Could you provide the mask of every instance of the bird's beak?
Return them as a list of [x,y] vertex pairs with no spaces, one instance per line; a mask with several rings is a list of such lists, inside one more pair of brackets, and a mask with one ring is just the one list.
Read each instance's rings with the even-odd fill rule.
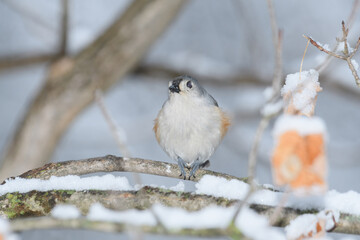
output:
[[174,93],[174,92],[178,93],[180,92],[180,88],[179,87],[180,81],[176,80],[175,79],[169,87],[170,92]]

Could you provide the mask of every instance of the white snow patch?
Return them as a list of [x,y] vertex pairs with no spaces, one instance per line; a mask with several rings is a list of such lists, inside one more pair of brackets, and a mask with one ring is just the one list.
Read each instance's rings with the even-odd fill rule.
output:
[[[360,193],[352,191],[345,193],[338,193],[335,189],[327,192],[324,196],[314,196],[302,197],[291,195],[285,205],[285,206],[304,210],[316,208],[319,209],[330,209],[333,211],[338,211],[351,214],[360,215]],[[208,175],[206,175],[195,185],[197,194],[203,194],[230,199],[234,199],[243,200],[249,189],[249,185],[238,180],[227,180],[224,178]],[[277,206],[283,197],[283,193],[264,189],[255,192],[251,197],[249,201],[251,203],[263,204],[270,206]]]
[[332,229],[339,220],[340,215],[338,211],[333,211],[329,210],[329,211],[324,210],[315,215],[316,214],[304,214],[299,216],[291,221],[289,225],[284,228],[286,233],[287,239],[298,239],[301,235],[308,236],[310,232],[313,237],[317,232],[317,222],[321,221],[325,221],[325,230],[328,231]]
[[17,235],[12,233],[10,228],[10,224],[9,224],[8,220],[1,217],[0,218],[0,237],[3,237],[0,239],[7,240],[18,240],[21,238]]
[[166,165],[166,171],[167,173],[171,173],[171,168],[170,170],[171,166],[170,165]]
[[185,186],[183,181],[179,181],[179,182],[178,184],[174,186],[169,188],[169,189],[173,191],[184,192],[185,190]]
[[238,228],[247,236],[253,239],[261,240],[274,239],[280,240],[284,239],[285,240],[285,236],[278,230],[270,227],[268,221],[265,217],[258,214],[252,210],[246,207],[244,207],[241,211],[235,223]]
[[359,69],[359,65],[355,59],[351,59],[351,62],[354,67],[355,71],[358,71]]
[[288,239],[296,239],[302,235],[302,234],[306,234],[310,232],[316,232],[316,225],[317,219],[316,215],[312,214],[304,214],[299,216],[295,219],[291,221],[289,225],[285,228],[286,235]]
[[263,93],[264,96],[266,101],[268,101],[272,98],[273,94],[273,89],[272,87],[269,87],[265,88],[265,89]]
[[[344,42],[340,42],[339,44],[336,52],[339,53],[343,53],[344,49],[345,49],[345,45]],[[349,53],[352,53],[354,50],[348,43],[347,45]]]
[[81,215],[80,211],[78,210],[76,206],[72,205],[57,205],[52,209],[51,213],[52,217],[60,219],[75,219],[80,217]]
[[285,132],[290,130],[294,130],[298,132],[299,134],[303,136],[311,134],[322,134],[326,135],[326,126],[324,122],[321,118],[317,117],[311,117],[311,118],[304,116],[299,116],[285,114],[281,116],[276,120],[273,130],[273,134],[275,137],[279,136]]
[[156,214],[161,220],[164,225],[168,228],[192,228],[196,229],[207,228],[226,228],[230,222],[234,212],[234,208],[227,208],[216,206],[209,206],[198,211],[190,212],[180,208],[172,208],[160,205],[154,205],[153,208]]
[[283,102],[284,101],[280,100],[274,103],[268,103],[262,108],[261,113],[262,115],[266,117],[267,116],[271,116],[280,112],[283,106]]
[[287,75],[286,79],[285,84],[281,90],[281,94],[285,97],[289,95],[291,100],[290,104],[294,106],[296,110],[300,111],[306,115],[310,114],[314,108],[314,101],[318,91],[321,90],[319,81],[318,83],[319,74],[316,70],[312,69],[308,71],[301,71],[301,79],[299,72],[292,74]]
[[241,181],[237,180],[226,180],[225,178],[208,175],[206,175],[201,178],[199,182],[195,184],[197,194],[204,194],[211,195],[217,197],[224,197],[230,199],[243,199],[246,195],[249,190],[249,185]]
[[324,48],[325,50],[330,51],[331,51],[329,45],[330,44],[323,44],[317,41],[315,41],[318,45]]
[[328,55],[323,53],[324,52],[320,52],[320,53],[316,55],[314,59],[315,59],[315,63],[318,64],[323,64],[326,59]]
[[134,225],[143,225],[154,226],[156,225],[156,221],[153,215],[150,211],[142,211],[133,209],[124,211],[115,211],[108,209],[104,207],[99,203],[94,203],[90,208],[87,217],[89,220],[98,221],[103,221],[123,223],[128,223]]
[[360,204],[359,206],[360,198],[360,194],[354,191],[349,191],[345,193],[340,193],[334,190],[332,190],[327,192],[325,199],[324,198],[326,208],[330,209],[334,209],[344,213],[348,213],[353,214],[360,215]]
[[116,177],[110,174],[107,174],[103,176],[98,176],[86,177],[82,178],[78,176],[69,175],[69,176],[58,177],[52,176],[49,180],[33,179],[26,179],[20,178],[10,179],[6,180],[6,184],[0,185],[0,195],[3,195],[7,193],[16,192],[25,193],[34,190],[40,191],[59,190],[67,189],[68,190],[74,190],[79,191],[92,189],[101,190],[120,190],[124,191],[133,190],[133,187],[129,183],[127,177]]
[[[198,211],[189,212],[183,209],[167,207],[159,204],[153,205],[153,211],[165,227],[170,229],[191,228],[195,229],[214,228],[227,228],[235,213],[235,207],[226,208],[217,206],[209,206]],[[96,221],[108,221],[132,224],[135,225],[143,225],[156,226],[156,221],[154,215],[150,210],[141,211],[137,210],[115,211],[107,209],[100,204],[98,203],[92,205],[87,218]],[[285,239],[284,235],[276,229],[270,227],[265,217],[259,215],[251,209],[244,207],[235,222],[236,226],[247,236],[257,240],[268,239]]]

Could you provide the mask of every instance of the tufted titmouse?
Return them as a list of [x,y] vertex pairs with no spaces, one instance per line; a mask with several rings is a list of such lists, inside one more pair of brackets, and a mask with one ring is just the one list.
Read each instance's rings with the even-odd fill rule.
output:
[[160,145],[169,156],[178,163],[182,175],[186,180],[186,173],[184,167],[191,168],[189,180],[200,167],[204,167],[208,165],[209,159],[226,133],[230,124],[230,121],[226,114],[219,108],[215,99],[199,84],[197,80],[188,76],[180,76],[169,82],[169,97],[162,107],[155,121],[154,130],[156,138]]

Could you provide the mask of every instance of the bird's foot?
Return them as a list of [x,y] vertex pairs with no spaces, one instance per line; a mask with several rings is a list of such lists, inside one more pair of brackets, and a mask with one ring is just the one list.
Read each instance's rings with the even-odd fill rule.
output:
[[184,160],[181,158],[179,156],[177,160],[181,173],[179,176],[179,177],[183,176],[183,179],[186,180],[185,164]]
[[196,178],[195,174],[196,172],[202,164],[198,159],[191,164],[191,169],[188,180],[192,179],[191,178],[191,177]]

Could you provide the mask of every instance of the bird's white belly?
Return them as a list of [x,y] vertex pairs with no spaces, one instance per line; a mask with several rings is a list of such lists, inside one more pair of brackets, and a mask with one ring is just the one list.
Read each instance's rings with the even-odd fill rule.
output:
[[178,157],[182,158],[189,165],[199,158],[199,162],[204,162],[209,159],[219,144],[221,139],[221,132],[220,128],[221,124],[221,115],[216,106],[211,105],[205,106],[200,106],[194,105],[188,106],[182,102],[180,105],[175,102],[170,105],[169,103],[164,105],[163,111],[159,114],[158,123],[158,128],[160,139],[160,144],[170,157],[176,161]]

